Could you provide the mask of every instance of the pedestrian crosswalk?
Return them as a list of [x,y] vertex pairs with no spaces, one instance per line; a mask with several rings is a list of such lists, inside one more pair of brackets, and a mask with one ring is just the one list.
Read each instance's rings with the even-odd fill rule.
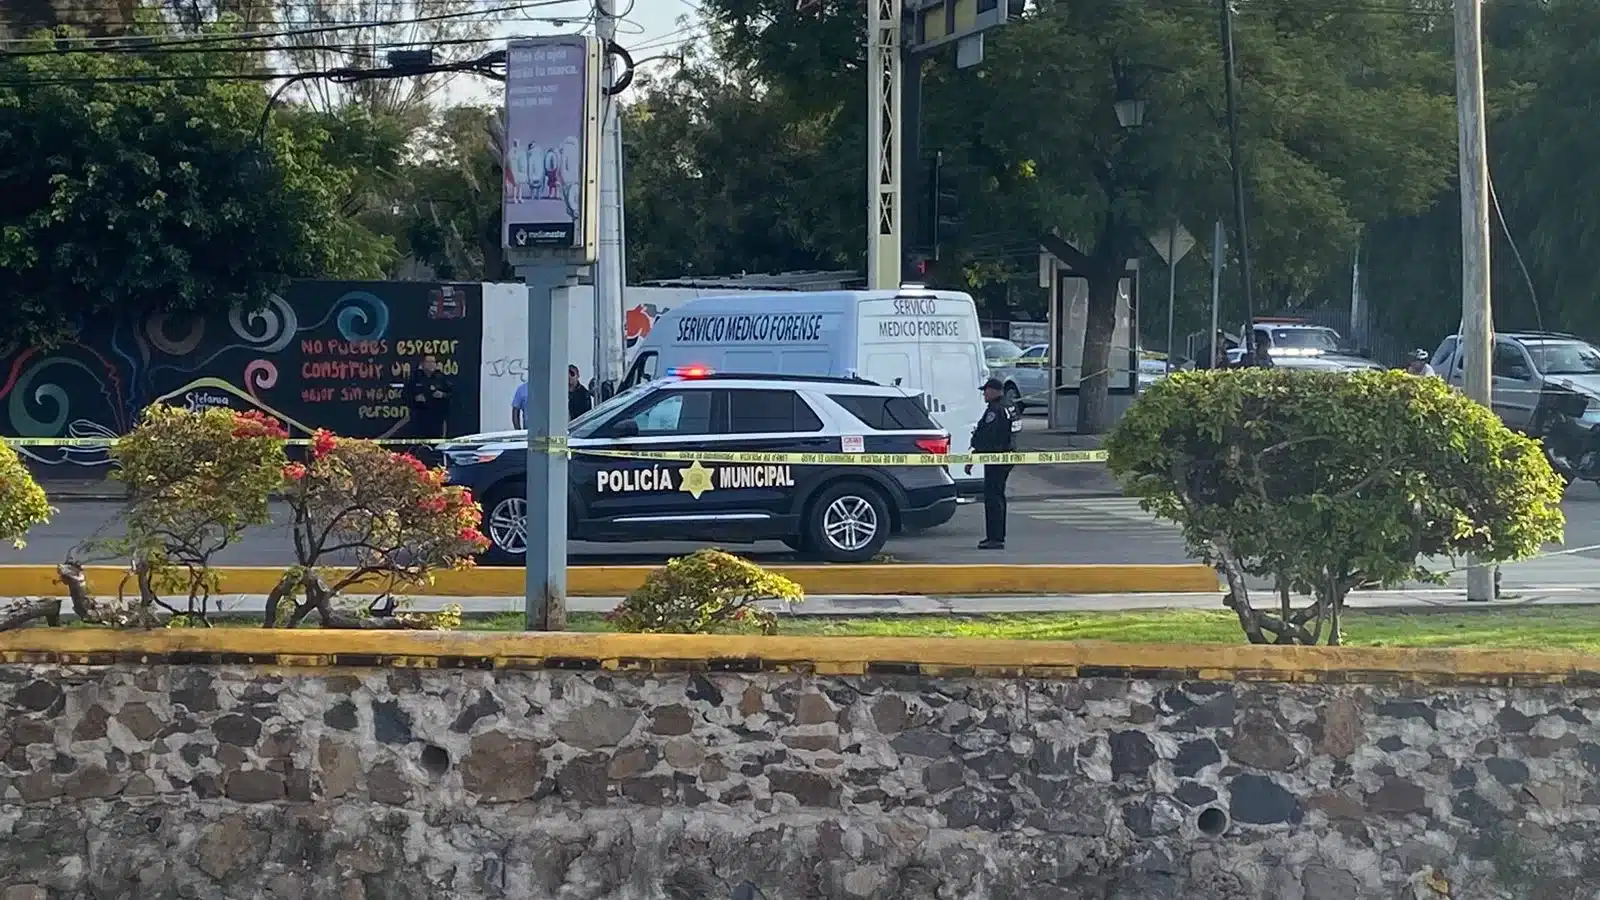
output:
[[1085,498],[1055,498],[1011,502],[1009,509],[1012,514],[1065,525],[1072,529],[1138,535],[1153,540],[1169,540],[1182,543],[1182,536],[1178,526],[1142,510],[1137,499],[1122,497],[1089,497]]

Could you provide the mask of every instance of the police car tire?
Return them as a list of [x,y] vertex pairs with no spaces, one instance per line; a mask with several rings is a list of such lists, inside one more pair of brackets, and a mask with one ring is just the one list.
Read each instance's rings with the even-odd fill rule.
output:
[[[869,561],[878,554],[886,543],[890,532],[890,516],[887,504],[880,491],[861,481],[850,480],[827,485],[817,494],[809,505],[802,537],[807,553],[828,562],[853,563]],[[830,507],[839,500],[851,497],[859,498],[870,506],[877,526],[876,532],[866,544],[856,550],[846,550],[838,547],[828,540],[825,531],[825,517]]]
[[490,539],[489,546],[482,555],[483,562],[489,565],[502,566],[525,564],[526,551],[520,555],[511,553],[502,548],[496,543],[488,526],[488,519],[499,504],[508,499],[521,496],[520,486],[515,484],[504,484],[491,490],[482,505],[484,520],[483,531]]

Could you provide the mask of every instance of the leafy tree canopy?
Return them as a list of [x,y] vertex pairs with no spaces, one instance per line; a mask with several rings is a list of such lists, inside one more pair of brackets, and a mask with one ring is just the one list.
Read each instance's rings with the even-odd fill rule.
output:
[[[956,282],[1008,274],[979,264],[1000,257],[1017,269],[1030,267],[1038,236],[1056,228],[1073,243],[1051,245],[1088,279],[1089,311],[1083,371],[1101,373],[1108,366],[1116,284],[1126,259],[1142,254],[1147,234],[1175,214],[1192,224],[1232,217],[1218,18],[1209,6],[1168,0],[1039,0],[1024,17],[986,36],[985,62],[977,70],[954,71],[946,54],[926,64],[922,145],[943,150],[967,219],[964,234],[948,248],[965,267]],[[1240,50],[1242,136],[1253,227],[1251,235],[1258,291],[1273,305],[1303,302],[1332,267],[1345,264],[1363,224],[1423,211],[1446,184],[1453,167],[1449,64],[1426,37],[1425,19],[1351,7],[1309,7],[1295,0],[1265,0],[1241,8],[1236,43]],[[864,182],[862,3],[831,4],[816,14],[797,15],[787,0],[710,0],[705,9],[724,28],[720,52],[747,74],[742,88],[764,104],[785,104],[787,120],[821,122],[830,133],[818,152],[845,162],[849,181]],[[1093,374],[1084,380],[1079,429],[1097,430],[1103,425],[1105,378]],[[1118,125],[1113,103],[1128,95],[1146,102],[1147,122],[1132,131]],[[829,196],[837,208],[856,216],[865,187]],[[859,227],[836,235],[860,247]],[[765,165],[769,156],[752,152],[744,165]],[[785,181],[765,178],[774,199]],[[848,259],[848,246],[837,246],[833,255]],[[719,246],[739,243],[732,233]]]
[[380,277],[394,252],[390,244],[344,213],[356,190],[358,167],[371,163],[352,136],[377,132],[359,119],[290,114],[275,119],[261,139],[257,131],[267,100],[248,54],[226,52],[185,54],[49,53],[50,39],[43,37],[0,63],[0,262],[0,332],[19,342],[49,344],[92,316],[146,309],[195,309],[239,303],[253,308],[293,276]]

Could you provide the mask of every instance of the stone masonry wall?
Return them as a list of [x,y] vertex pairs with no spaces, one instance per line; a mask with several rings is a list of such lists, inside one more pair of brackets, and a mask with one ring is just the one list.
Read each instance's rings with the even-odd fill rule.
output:
[[0,667],[5,723],[0,748],[0,899],[399,900],[700,900],[1170,898],[1189,900],[1361,900],[1600,897],[1600,698],[1589,690],[1286,685],[1277,683],[588,673],[543,671],[321,670]]

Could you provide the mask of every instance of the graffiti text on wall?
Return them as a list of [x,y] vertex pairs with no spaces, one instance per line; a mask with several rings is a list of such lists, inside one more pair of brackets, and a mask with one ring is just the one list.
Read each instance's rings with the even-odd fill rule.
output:
[[[110,437],[127,432],[145,406],[159,401],[193,409],[217,406],[263,410],[285,421],[297,437],[320,427],[359,438],[403,436],[409,415],[400,390],[424,356],[432,355],[456,383],[449,427],[455,435],[478,430],[477,399],[481,350],[481,287],[404,282],[299,282],[261,309],[204,316],[162,314],[84,325],[75,339],[47,352],[29,348],[0,357],[0,435],[23,437]],[[17,448],[39,463],[97,466],[108,462],[105,448]]]

